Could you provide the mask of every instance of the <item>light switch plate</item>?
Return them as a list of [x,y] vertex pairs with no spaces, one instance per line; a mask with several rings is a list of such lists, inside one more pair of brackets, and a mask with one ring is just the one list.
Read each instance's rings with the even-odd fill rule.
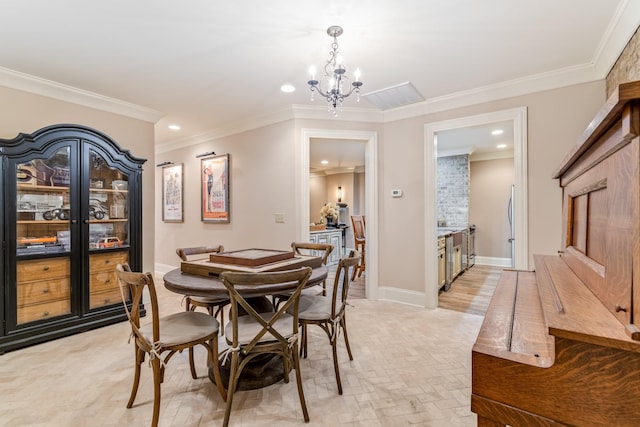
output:
[[402,197],[403,193],[402,190],[398,189],[395,189],[391,191],[391,196],[394,197]]
[[284,223],[285,221],[285,215],[282,213],[276,213],[275,216],[275,222],[278,223]]

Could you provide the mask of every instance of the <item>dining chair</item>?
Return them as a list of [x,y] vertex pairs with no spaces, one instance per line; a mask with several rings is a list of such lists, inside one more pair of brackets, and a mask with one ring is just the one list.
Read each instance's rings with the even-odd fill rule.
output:
[[343,334],[345,343],[350,360],[354,360],[349,343],[347,331],[345,314],[350,283],[350,274],[357,266],[360,260],[360,254],[354,251],[350,251],[349,257],[342,258],[339,262],[335,276],[331,295],[325,296],[320,295],[314,296],[301,296],[300,300],[298,317],[301,328],[301,353],[305,359],[307,355],[308,335],[308,325],[318,325],[327,335],[332,348],[335,375],[339,394],[343,394],[340,376],[337,352],[337,343],[340,330]]
[[[309,266],[293,270],[253,273],[227,271],[220,274],[220,278],[229,292],[231,301],[230,320],[225,327],[226,331],[225,337],[229,348],[220,355],[223,360],[231,357],[225,416],[223,426],[228,426],[234,395],[243,369],[249,362],[262,355],[271,353],[282,357],[285,382],[289,382],[289,370],[295,369],[298,393],[305,422],[309,422],[309,416],[303,391],[298,352],[298,308],[301,291],[306,285],[312,270]],[[294,282],[295,288],[289,299],[283,301],[278,310],[259,314],[242,295],[266,294],[268,288],[277,289],[279,284],[291,287]],[[239,316],[239,310],[243,310],[247,314]]]
[[[335,247],[331,244],[302,242],[292,242],[291,245],[293,252],[299,255],[315,255],[319,253],[322,258],[321,265],[326,265],[329,257]],[[320,284],[304,288],[301,295],[320,295],[318,294],[326,295],[326,279]],[[289,292],[284,294],[274,295],[272,297],[272,302],[275,309],[277,309],[282,300],[288,299],[292,292]]]
[[366,266],[365,261],[365,248],[366,244],[365,229],[365,221],[364,216],[360,215],[352,215],[351,220],[353,229],[354,241],[354,247],[356,251],[360,253],[361,259],[356,269],[354,269],[352,275],[351,280],[355,280],[356,276],[360,277],[365,270]]
[[[125,309],[131,328],[131,335],[134,340],[135,363],[134,382],[127,408],[131,408],[134,402],[140,381],[141,367],[147,355],[153,371],[154,397],[152,427],[158,424],[161,396],[161,386],[163,382],[166,365],[176,352],[199,345],[205,346],[208,353],[208,363],[213,364],[214,377],[219,391],[223,399],[226,399],[226,391],[222,385],[218,360],[218,339],[219,323],[215,318],[204,313],[192,312],[179,312],[163,317],[159,316],[156,290],[151,273],[132,272],[128,264],[117,264],[116,272]],[[147,314],[148,323],[142,324],[140,317],[140,306],[146,287],[150,300],[150,310]],[[130,303],[127,297],[130,293]]]
[[[224,307],[230,303],[229,298],[219,297],[207,297],[187,295],[184,299],[186,311],[195,311],[197,307],[205,308],[211,316],[215,318],[219,316],[220,320],[220,325],[224,325]],[[200,259],[208,259],[208,255],[214,253],[220,253],[224,251],[222,244],[217,246],[205,246],[181,248],[176,249],[176,253],[182,261],[192,261]],[[189,348],[189,358],[192,378],[197,379],[197,374],[195,369],[194,360],[193,348]],[[224,335],[224,330],[222,330],[220,335]]]

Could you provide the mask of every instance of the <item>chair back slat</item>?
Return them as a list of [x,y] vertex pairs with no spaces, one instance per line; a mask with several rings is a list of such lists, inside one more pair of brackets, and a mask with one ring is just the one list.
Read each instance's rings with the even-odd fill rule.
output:
[[[160,333],[159,326],[158,299],[152,275],[149,273],[132,272],[128,264],[117,264],[116,271],[126,313],[132,328],[132,333],[136,336],[139,341],[141,346],[147,351],[153,347],[153,343],[159,342]],[[149,342],[147,338],[140,332],[140,308],[142,301],[145,287],[148,288],[150,299],[150,316],[152,323],[152,335],[153,341]],[[126,297],[127,289],[131,294],[131,309],[130,311]]]
[[356,244],[365,242],[365,225],[364,220],[362,215],[352,215],[351,220],[353,229],[354,239]]
[[331,317],[334,319],[343,315],[347,304],[348,294],[351,282],[352,273],[360,261],[360,254],[356,251],[351,250],[348,257],[342,258],[339,263],[335,274],[332,298],[332,306]]
[[[204,246],[194,247],[180,248],[176,249],[176,254],[180,257],[182,261],[188,261],[190,256],[200,255],[204,255],[214,253],[220,253],[224,251],[224,247],[221,245],[216,246]],[[198,257],[201,258],[207,258],[205,257]]]
[[322,252],[322,264],[326,265],[328,259],[334,248],[334,246],[330,244],[319,243],[299,242],[293,242],[291,245],[293,251],[298,254],[303,255],[311,255],[318,252]]
[[[241,352],[245,354],[250,353],[265,335],[269,334],[282,344],[288,344],[285,336],[298,334],[298,313],[299,297],[302,290],[306,285],[312,269],[308,267],[302,267],[298,269],[274,272],[251,273],[239,272],[224,272],[220,274],[220,278],[229,292],[231,303],[231,320],[233,327],[232,347],[237,348],[239,344],[238,319],[238,307],[242,307],[252,318],[260,324],[262,328],[252,339],[249,343],[243,346]],[[295,290],[290,298],[283,303],[275,313],[269,313],[270,317],[263,316],[254,309],[237,288],[242,287],[244,292],[253,287],[257,290],[248,292],[248,294],[260,294],[259,287],[267,285],[283,284],[296,282]],[[294,317],[291,331],[278,331],[273,327],[278,319],[284,315],[292,304],[294,307],[293,312]]]

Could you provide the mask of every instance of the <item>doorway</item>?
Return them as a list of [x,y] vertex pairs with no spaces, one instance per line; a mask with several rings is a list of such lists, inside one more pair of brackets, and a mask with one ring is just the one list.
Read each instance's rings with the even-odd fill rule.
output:
[[513,127],[514,151],[514,170],[515,174],[513,207],[515,230],[514,228],[515,269],[528,269],[527,208],[527,168],[526,107],[500,111],[473,116],[432,123],[425,125],[425,206],[428,207],[425,212],[425,307],[436,308],[438,303],[437,258],[437,204],[436,189],[437,133],[444,131],[488,124],[505,121],[510,121]]
[[320,213],[326,203],[339,205],[339,214],[335,226],[341,230],[343,238],[341,248],[340,257],[347,255],[349,249],[354,249],[354,243],[353,232],[350,219],[351,215],[366,215],[365,180],[366,175],[365,162],[366,140],[311,138],[310,143],[310,223],[317,223],[323,220]]
[[510,210],[514,178],[513,121],[503,121],[470,127],[460,128],[437,132],[437,177],[438,225],[445,227],[466,227],[474,224],[475,250],[470,252],[478,257],[467,257],[468,251],[463,254],[462,267],[465,272],[466,262],[475,260],[480,264],[502,267],[513,267],[512,260],[513,235],[511,226],[513,222]]
[[310,209],[310,153],[311,141],[317,139],[340,140],[358,140],[363,141],[365,148],[365,178],[364,191],[365,207],[364,211],[367,215],[367,258],[366,295],[367,299],[377,299],[378,293],[378,275],[375,261],[378,257],[377,209],[377,165],[377,133],[370,131],[333,130],[319,129],[303,129],[300,146],[299,194],[301,202],[298,207],[298,217],[300,226],[298,238],[302,241],[309,241],[309,228],[310,218],[314,218]]

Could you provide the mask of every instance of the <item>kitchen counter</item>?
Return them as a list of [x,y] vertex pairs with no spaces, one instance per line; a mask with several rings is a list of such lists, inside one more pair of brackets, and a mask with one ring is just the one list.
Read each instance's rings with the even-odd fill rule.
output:
[[437,236],[440,237],[444,237],[451,234],[460,232],[465,230],[469,227],[438,227],[437,230]]

